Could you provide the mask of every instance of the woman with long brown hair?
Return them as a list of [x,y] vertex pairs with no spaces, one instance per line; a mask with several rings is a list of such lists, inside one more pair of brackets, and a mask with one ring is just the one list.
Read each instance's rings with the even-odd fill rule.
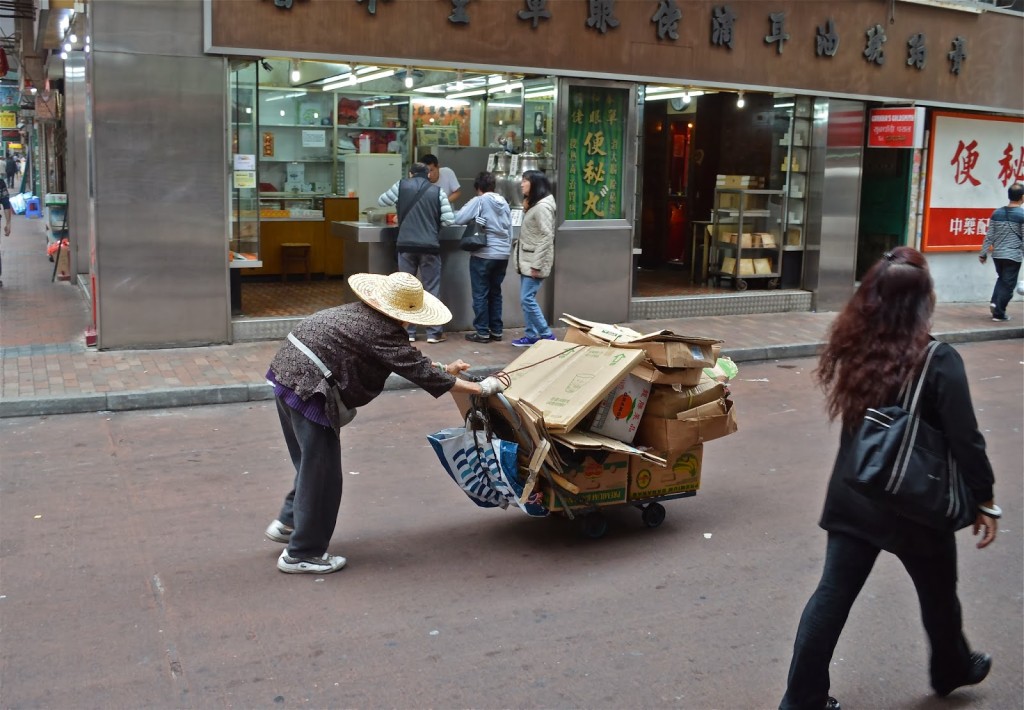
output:
[[[833,323],[816,375],[826,394],[828,415],[842,422],[840,445],[829,483],[820,526],[828,532],[824,569],[818,586],[805,607],[796,636],[786,692],[780,707],[784,710],[838,710],[839,704],[829,693],[829,671],[832,655],[850,610],[882,549],[897,556],[911,577],[917,591],[924,627],[931,645],[930,678],[934,692],[943,697],[960,687],[981,682],[990,671],[991,657],[971,650],[963,634],[960,602],[957,595],[957,554],[954,533],[934,530],[907,519],[853,490],[842,480],[850,460],[852,438],[867,408],[896,403],[902,386],[922,368],[935,299],[932,280],[924,257],[915,249],[900,246],[888,253],[866,273],[858,290]],[[948,343],[936,346],[921,395],[920,417],[943,432],[974,500],[980,502],[972,531],[983,536],[976,547],[986,548],[996,538],[996,520],[1001,513],[993,500],[993,473],[974,414],[962,358]]]

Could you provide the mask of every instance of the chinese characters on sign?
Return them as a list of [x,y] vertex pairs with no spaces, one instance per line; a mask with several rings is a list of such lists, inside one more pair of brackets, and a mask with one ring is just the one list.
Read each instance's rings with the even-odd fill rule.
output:
[[518,11],[518,15],[519,19],[532,21],[532,28],[536,30],[540,19],[551,19],[551,12],[546,8],[547,0],[525,0],[527,9]]
[[881,25],[876,25],[866,31],[867,39],[867,44],[863,54],[867,61],[881,66],[885,62],[883,45],[887,40],[884,29]]
[[960,36],[956,36],[952,43],[952,50],[947,54],[951,64],[950,69],[951,73],[959,76],[963,62],[967,56],[966,49],[966,39]]
[[675,1],[676,0],[659,0],[658,8],[655,14],[652,18],[652,22],[657,23],[657,34],[658,38],[663,40],[667,37],[673,40],[678,40],[678,22],[681,18],[682,14]]
[[825,27],[817,26],[816,47],[816,52],[817,56],[835,57],[839,44],[839,37],[836,31],[834,20],[830,17],[828,19]]
[[469,24],[469,17],[466,7],[470,0],[451,0],[453,10],[448,18],[451,23],[456,24]]
[[765,42],[769,44],[774,42],[778,42],[777,49],[778,54],[783,53],[783,42],[789,39],[790,35],[785,32],[785,12],[769,13],[769,20],[771,24],[771,30],[769,35],[765,36]]
[[568,169],[566,177],[566,219],[573,220],[616,219],[622,218],[622,173],[624,162],[624,142],[627,111],[628,90],[597,87],[570,87],[569,99],[568,152]]
[[607,32],[609,27],[614,28],[619,25],[619,21],[612,14],[613,10],[614,0],[588,0],[589,12],[588,18],[586,22],[587,26],[596,29],[603,34]]
[[908,53],[907,66],[913,66],[919,70],[923,69],[926,61],[926,56],[925,35],[922,33],[918,33],[911,36],[908,41]]
[[733,47],[733,32],[736,16],[728,5],[714,7],[712,12],[711,33],[711,43],[716,46],[726,46],[731,50]]
[[935,112],[932,120],[928,192],[922,248],[927,251],[973,251],[981,246],[992,209],[1005,203],[1007,186],[1013,182],[1024,180],[1024,119]]

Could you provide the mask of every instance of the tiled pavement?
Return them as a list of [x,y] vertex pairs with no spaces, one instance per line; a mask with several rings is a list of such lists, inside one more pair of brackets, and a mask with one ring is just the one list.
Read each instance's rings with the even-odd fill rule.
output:
[[[175,349],[102,351],[84,347],[84,331],[89,322],[89,307],[81,289],[68,282],[51,282],[52,266],[45,254],[44,221],[15,215],[11,237],[2,240],[3,272],[0,302],[0,417],[36,415],[247,401],[271,396],[263,375],[279,344],[275,341]],[[635,322],[627,324],[641,332],[665,328],[675,332],[709,336],[724,340],[723,353],[738,361],[810,356],[819,346],[835,313],[793,313],[703,317]],[[991,322],[986,304],[939,304],[933,332],[945,341],[958,342],[1024,337],[1022,302],[1018,297],[1011,305],[1009,324]],[[466,342],[461,333],[452,333],[444,344],[419,344],[432,359],[448,362],[460,357],[471,364],[475,375],[499,370],[519,354],[509,342],[522,331],[509,331],[504,342],[481,345]],[[388,387],[405,387],[405,381],[393,376]]]

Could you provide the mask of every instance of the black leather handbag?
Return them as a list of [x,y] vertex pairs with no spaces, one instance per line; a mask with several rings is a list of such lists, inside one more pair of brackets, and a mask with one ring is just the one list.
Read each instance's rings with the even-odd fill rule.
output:
[[477,251],[487,245],[487,239],[483,224],[474,221],[469,223],[461,236],[459,245],[462,250],[470,252]]
[[930,528],[947,531],[956,531],[971,524],[976,518],[975,505],[958,469],[943,432],[931,426],[919,416],[920,396],[929,366],[938,342],[932,341],[928,347],[924,364],[916,379],[903,387],[901,404],[867,410],[853,442],[851,453],[852,460],[843,477],[846,483],[862,494],[886,505],[901,515]]

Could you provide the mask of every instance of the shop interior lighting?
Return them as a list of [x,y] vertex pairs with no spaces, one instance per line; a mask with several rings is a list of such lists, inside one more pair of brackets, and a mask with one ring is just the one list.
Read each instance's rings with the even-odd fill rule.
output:
[[737,98],[736,103],[737,108],[743,108],[745,105],[744,91],[740,91]]
[[62,51],[60,54],[61,59],[63,60],[67,60],[68,56],[67,52],[66,51]]
[[682,98],[686,104],[694,97],[703,95],[708,92],[700,91],[693,91],[677,90],[672,92],[658,93],[653,95],[649,94],[645,94],[645,101],[650,101],[663,100],[675,98]]
[[466,88],[463,79],[463,71],[459,70],[456,75],[456,81],[454,87],[455,91],[462,91]]
[[411,67],[406,67],[405,71],[405,75],[404,84],[405,88],[409,89],[413,88],[414,83],[414,79]]
[[64,53],[65,52],[71,52],[73,48],[73,46],[70,42],[66,42],[63,46]]
[[88,44],[87,43],[84,47],[84,52],[86,53],[90,53],[91,49],[91,46]]
[[514,91],[521,90],[523,86],[522,82],[513,82],[489,88],[488,91],[491,95],[512,93]]
[[483,95],[487,93],[487,88],[481,88],[479,89],[475,89],[449,94],[446,97],[448,100],[466,98]]
[[68,37],[68,41],[73,44],[75,44],[78,42],[78,38],[76,34],[72,31]]
[[554,87],[544,88],[538,88],[534,87],[524,92],[524,99],[535,99],[547,97],[553,97],[555,92]]
[[297,83],[300,81],[301,77],[299,62],[299,60],[294,60],[294,58],[291,62],[291,69],[290,78],[292,83]]
[[[352,82],[349,75],[347,75],[339,79],[324,83],[320,88],[324,91],[330,91],[345,86],[386,78],[392,76],[396,73],[395,69],[375,71],[359,76],[358,73],[354,82]],[[377,67],[370,68],[374,70],[380,69]]]

